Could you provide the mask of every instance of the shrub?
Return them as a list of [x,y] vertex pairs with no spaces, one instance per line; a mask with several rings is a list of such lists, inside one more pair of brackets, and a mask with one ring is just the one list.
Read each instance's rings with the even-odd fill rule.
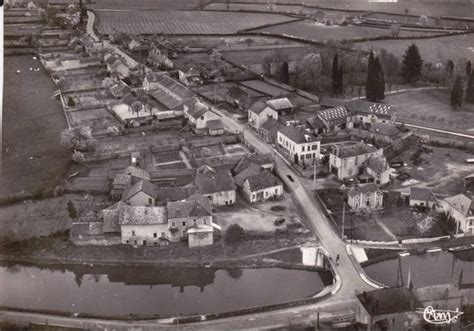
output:
[[232,224],[226,231],[225,236],[225,241],[228,243],[236,243],[241,242],[244,238],[244,230],[240,225],[236,224]]

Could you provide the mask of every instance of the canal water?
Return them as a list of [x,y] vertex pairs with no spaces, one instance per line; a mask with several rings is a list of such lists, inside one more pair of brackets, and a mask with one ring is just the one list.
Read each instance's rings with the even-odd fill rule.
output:
[[332,283],[332,275],[328,272],[316,272],[275,268],[247,269],[179,268],[165,268],[110,266],[49,266],[45,268],[16,264],[8,265],[2,264],[0,268],[0,305],[10,307],[59,311],[74,313],[85,313],[104,316],[124,316],[129,314],[171,316],[171,315],[229,311],[244,308],[278,303],[310,297],[321,291],[323,287]]
[[364,270],[368,277],[385,285],[392,286],[397,286],[397,276],[399,269],[403,275],[404,284],[407,284],[408,278],[410,272],[412,284],[417,287],[450,283],[458,286],[460,279],[465,286],[474,286],[474,249],[465,251],[452,253],[444,251],[402,257],[381,262],[364,267]]

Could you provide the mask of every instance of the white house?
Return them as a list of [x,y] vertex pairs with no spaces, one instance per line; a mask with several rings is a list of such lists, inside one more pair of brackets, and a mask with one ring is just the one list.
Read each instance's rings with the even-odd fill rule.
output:
[[441,205],[445,211],[451,215],[456,221],[458,225],[460,230],[464,232],[465,236],[470,236],[474,235],[474,200],[470,198],[463,194],[459,194],[454,196],[446,198],[441,201]]
[[168,217],[170,232],[170,237],[172,241],[177,241],[181,239],[187,238],[189,228],[196,226],[212,226],[212,208],[209,199],[200,194],[195,194],[182,201],[172,202],[167,203]]
[[352,145],[344,145],[336,144],[331,150],[329,158],[329,171],[336,174],[338,179],[340,180],[357,176],[364,164],[369,158],[373,157],[375,158],[383,156],[383,148],[377,149],[375,146],[361,142],[362,143],[356,143]]
[[362,209],[378,209],[382,208],[383,204],[383,192],[377,188],[376,184],[371,183],[367,184],[359,184],[355,186],[351,187],[348,193],[348,204],[355,210]]
[[121,232],[121,239],[123,244],[136,245],[156,245],[160,244],[160,240],[169,239],[169,234],[166,207],[158,207],[130,206],[122,205],[119,210],[118,215]]
[[119,57],[115,55],[109,53],[104,56],[105,61],[106,65],[108,71],[112,73],[117,73],[119,77],[124,78],[128,77],[130,74],[130,69],[127,64],[126,61]]
[[437,201],[434,195],[431,190],[427,188],[411,187],[410,190],[410,200],[409,205],[412,207],[417,206],[431,208],[436,205]]
[[139,180],[128,189],[124,194],[122,200],[128,203],[132,206],[155,206],[156,198],[156,186],[152,184],[146,180]]
[[248,111],[248,124],[258,130],[265,121],[269,118],[279,119],[277,117],[286,113],[291,113],[293,110],[293,106],[288,98],[279,98],[281,99],[276,99],[264,101],[258,101],[251,106]]
[[292,160],[296,157],[299,161],[308,160],[319,159],[320,155],[320,140],[315,137],[310,133],[306,132],[304,128],[298,128],[290,126],[284,126],[279,129],[277,133],[277,142],[279,146],[287,152]]
[[242,191],[248,201],[252,203],[260,201],[264,201],[268,200],[272,198],[277,198],[283,196],[283,185],[281,181],[268,171],[263,171],[263,172],[253,175],[244,180],[242,187]]
[[390,173],[391,171],[385,156],[379,156],[375,157],[371,157],[367,160],[366,165],[365,172],[373,178],[373,182],[378,185],[382,185],[386,184],[390,182]]
[[230,171],[225,167],[212,167],[205,165],[198,168],[194,179],[194,183],[197,188],[199,193],[207,197],[213,206],[231,205],[235,203],[236,197],[236,188]]
[[207,105],[203,102],[196,99],[190,104],[189,109],[186,110],[185,115],[194,131],[199,132],[208,130],[208,121],[221,120],[221,117],[213,111],[212,111],[211,107]]

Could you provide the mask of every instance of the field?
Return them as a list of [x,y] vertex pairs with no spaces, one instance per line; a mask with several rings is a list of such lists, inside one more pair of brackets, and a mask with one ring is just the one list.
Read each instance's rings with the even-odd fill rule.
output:
[[[56,87],[43,68],[40,72],[28,71],[30,67],[40,67],[39,60],[33,60],[31,56],[18,56],[16,57],[5,57],[5,77],[3,123],[3,144],[2,148],[3,156],[3,173],[0,191],[1,196],[25,192],[31,192],[55,186],[61,178],[70,157],[68,150],[60,145],[60,133],[66,126],[65,118],[59,102],[50,99]],[[21,74],[16,74],[16,70],[21,70]]]
[[100,17],[100,21],[98,29],[101,33],[108,34],[112,33],[113,29],[127,33],[148,34],[162,33],[169,34],[232,34],[243,29],[255,28],[267,24],[291,21],[292,19],[283,15],[265,14],[232,13],[222,12],[184,11],[172,11],[168,10],[158,11],[102,11],[97,11]]
[[[281,35],[287,35],[320,42],[331,40],[353,40],[363,38],[390,37],[391,33],[389,29],[354,26],[327,26],[323,24],[308,20],[303,21],[293,22],[290,23],[253,30],[253,32],[263,32]],[[438,33],[415,31],[408,31],[402,30],[399,37],[425,36],[440,34]],[[395,42],[390,41],[396,45],[399,41]]]
[[199,0],[132,0],[134,1],[126,0],[95,0],[95,9],[120,9],[127,10],[125,9],[134,10],[163,9],[196,9],[199,3]]
[[408,47],[414,43],[418,46],[421,56],[425,62],[430,62],[434,64],[440,62],[444,63],[449,59],[453,60],[455,63],[457,59],[467,58],[468,59],[474,57],[474,34],[462,35],[421,40],[398,40],[395,42],[391,40],[377,41],[372,41],[355,44],[365,50],[385,48],[389,52],[399,57],[402,57]]
[[453,111],[449,104],[450,98],[449,90],[438,90],[434,89],[430,90],[401,93],[387,96],[385,100],[388,104],[396,105],[399,113],[405,117],[417,121],[422,121],[433,122],[434,124],[441,125],[448,129],[467,130],[474,129],[474,105],[464,104],[462,110]]

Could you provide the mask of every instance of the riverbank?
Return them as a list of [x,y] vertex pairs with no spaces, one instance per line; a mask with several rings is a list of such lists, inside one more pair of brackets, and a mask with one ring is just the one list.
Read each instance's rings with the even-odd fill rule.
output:
[[90,264],[113,265],[142,266],[160,266],[164,267],[183,266],[199,267],[211,265],[216,268],[240,268],[275,267],[296,268],[310,270],[314,270],[318,268],[302,266],[302,256],[298,247],[310,241],[315,243],[315,239],[307,236],[288,234],[264,235],[256,235],[250,236],[242,242],[234,245],[227,245],[221,240],[212,246],[189,249],[184,242],[176,243],[163,247],[142,246],[136,247],[125,245],[103,246],[75,246],[64,233],[50,237],[38,238],[6,244],[0,248],[0,260],[6,262],[18,262],[36,264]]

